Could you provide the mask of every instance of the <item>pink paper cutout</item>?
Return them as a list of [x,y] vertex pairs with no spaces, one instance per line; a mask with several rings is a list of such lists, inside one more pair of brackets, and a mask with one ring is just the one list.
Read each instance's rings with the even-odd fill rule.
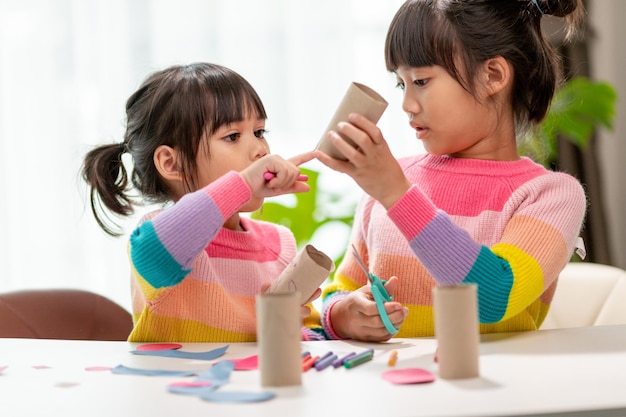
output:
[[35,369],[41,370],[42,369],[50,369],[50,367],[46,365],[34,365],[36,366],[31,366]]
[[258,370],[258,355],[253,355],[248,357],[239,359],[231,359],[229,360],[235,364],[234,370]]
[[136,347],[136,350],[141,351],[165,350],[174,350],[179,349],[183,346],[182,345],[177,343],[153,343],[149,344],[144,344]]
[[382,378],[394,384],[413,384],[434,382],[435,377],[432,373],[420,368],[403,368],[405,369],[390,370],[382,373]]
[[192,352],[175,349],[155,350],[132,350],[131,353],[139,355],[146,355],[189,359],[202,360],[213,360],[224,355],[229,346],[230,345],[226,345],[209,351],[201,352]]
[[85,371],[110,371],[112,368],[108,366],[91,366],[85,368]]

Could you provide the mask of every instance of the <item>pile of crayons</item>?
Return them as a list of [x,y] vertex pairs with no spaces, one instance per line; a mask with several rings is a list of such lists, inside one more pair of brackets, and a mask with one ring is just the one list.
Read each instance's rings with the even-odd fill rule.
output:
[[347,369],[353,368],[368,361],[372,360],[374,353],[374,349],[368,349],[359,353],[351,352],[342,357],[339,357],[331,351],[328,352],[322,356],[312,356],[309,351],[302,354],[302,369],[304,373],[313,367],[318,371],[321,371],[332,365],[335,369],[343,365]]

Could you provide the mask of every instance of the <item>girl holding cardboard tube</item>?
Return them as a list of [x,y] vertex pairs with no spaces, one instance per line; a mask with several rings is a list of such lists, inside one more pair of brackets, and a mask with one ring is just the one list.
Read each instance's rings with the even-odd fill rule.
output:
[[[540,30],[543,15],[565,17],[570,35],[583,11],[580,0],[479,0],[465,1],[409,0],[398,10],[389,27],[385,47],[386,66],[395,76],[403,97],[402,108],[427,153],[395,160],[378,126],[359,114],[351,114],[327,138],[348,160],[335,159],[318,150],[317,158],[329,168],[350,175],[366,194],[357,207],[350,244],[354,244],[372,272],[382,279],[390,277],[386,287],[395,299],[385,307],[395,327],[401,326],[397,337],[434,336],[432,290],[436,286],[477,284],[480,332],[525,331],[539,329],[546,315],[561,271],[577,248],[587,202],[581,183],[568,174],[551,171],[518,153],[517,142],[543,120],[559,80],[559,64],[555,52]],[[383,341],[390,338],[371,299],[366,277],[348,250],[344,262],[338,267],[333,283],[324,289],[322,319],[327,334],[333,337]],[[339,135],[351,139],[354,148]]]
[[[148,202],[165,205],[144,216],[130,236],[128,246],[131,274],[134,328],[129,336],[130,342],[250,342],[256,340],[255,296],[268,287],[298,254],[294,234],[285,227],[244,217],[239,214],[258,210],[266,197],[310,190],[301,179],[298,166],[314,158],[311,151],[288,159],[271,154],[265,135],[266,111],[255,90],[243,77],[228,68],[210,63],[194,63],[188,65],[172,66],[151,74],[126,103],[127,127],[123,143],[98,146],[87,153],[83,166],[83,177],[90,187],[91,206],[97,222],[108,233],[115,236],[121,234],[110,222],[112,215],[126,216],[133,212],[136,194]],[[318,313],[310,314],[310,306],[305,306],[302,313],[308,316],[301,329],[304,340],[323,339]],[[128,176],[122,157],[125,153],[131,157],[133,172]]]

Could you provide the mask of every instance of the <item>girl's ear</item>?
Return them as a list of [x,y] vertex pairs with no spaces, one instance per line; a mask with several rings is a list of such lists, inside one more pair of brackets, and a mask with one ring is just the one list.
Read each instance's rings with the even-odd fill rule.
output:
[[166,145],[161,145],[155,150],[153,158],[156,168],[160,175],[167,181],[178,182],[184,182],[184,177],[179,165],[178,156],[178,151]]
[[498,56],[484,61],[482,69],[482,76],[483,84],[486,88],[486,92],[487,96],[492,96],[502,91],[507,89],[512,82],[512,68],[503,56]]

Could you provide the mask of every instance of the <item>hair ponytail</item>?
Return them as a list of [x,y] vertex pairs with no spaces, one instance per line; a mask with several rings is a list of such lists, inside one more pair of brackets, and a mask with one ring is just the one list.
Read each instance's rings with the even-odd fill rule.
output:
[[119,225],[107,214],[107,210],[119,216],[128,216],[134,212],[132,198],[127,194],[128,190],[129,180],[127,172],[122,161],[122,155],[126,148],[125,143],[117,144],[103,145],[95,148],[88,152],[83,162],[82,173],[83,178],[90,188],[90,203],[92,212],[99,226],[108,234],[112,236],[120,236],[122,232]]

